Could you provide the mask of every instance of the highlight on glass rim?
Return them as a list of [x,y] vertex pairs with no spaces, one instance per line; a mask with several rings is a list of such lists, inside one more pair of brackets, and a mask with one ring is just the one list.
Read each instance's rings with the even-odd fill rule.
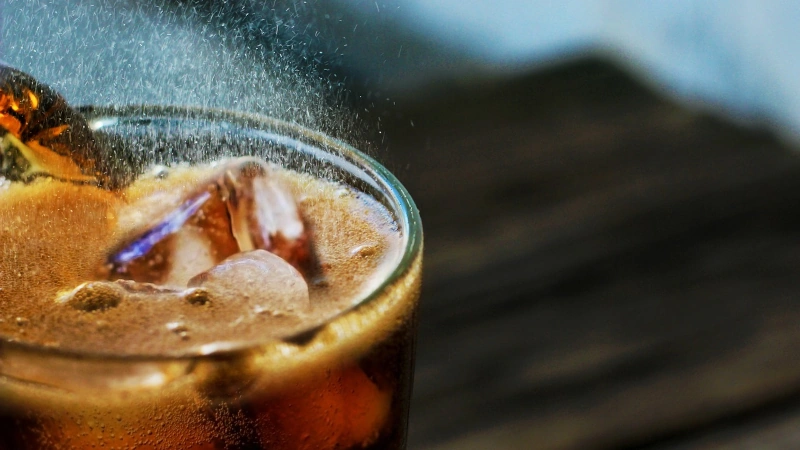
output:
[[421,227],[415,206],[400,183],[379,164],[345,144],[313,130],[255,114],[186,107],[71,107],[62,96],[30,75],[4,64],[0,69],[0,291],[0,449],[127,448],[168,449],[388,449],[405,447],[421,264]]

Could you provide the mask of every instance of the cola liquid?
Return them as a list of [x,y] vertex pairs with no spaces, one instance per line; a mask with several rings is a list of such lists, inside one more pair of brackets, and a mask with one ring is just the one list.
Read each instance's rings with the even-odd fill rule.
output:
[[404,449],[413,369],[416,311],[421,265],[421,233],[416,210],[402,187],[387,171],[345,145],[309,130],[259,116],[201,109],[145,107],[71,109],[56,93],[15,69],[1,67],[0,78],[0,132],[3,136],[0,188],[0,400],[0,449]]

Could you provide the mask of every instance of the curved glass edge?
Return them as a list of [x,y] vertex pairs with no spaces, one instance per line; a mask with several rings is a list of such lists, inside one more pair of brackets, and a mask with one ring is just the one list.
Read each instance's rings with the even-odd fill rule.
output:
[[77,108],[86,118],[93,130],[110,125],[125,117],[144,119],[162,117],[182,119],[232,120],[243,126],[289,134],[308,141],[307,145],[318,144],[322,151],[334,150],[361,170],[366,169],[374,172],[381,188],[385,189],[395,203],[398,219],[405,224],[405,242],[401,259],[391,273],[369,293],[345,310],[329,318],[324,322],[294,335],[248,345],[222,347],[215,351],[182,355],[120,355],[74,351],[35,345],[30,343],[0,340],[0,376],[3,376],[2,361],[4,355],[30,355],[37,359],[43,357],[85,361],[89,364],[107,362],[114,363],[155,363],[193,361],[202,358],[231,357],[270,345],[291,342],[297,338],[307,339],[301,335],[311,334],[331,323],[378,299],[382,293],[404,277],[420,259],[423,239],[421,219],[417,207],[407,190],[393,174],[374,159],[342,141],[298,124],[254,113],[195,107],[146,105],[125,106],[83,106]]

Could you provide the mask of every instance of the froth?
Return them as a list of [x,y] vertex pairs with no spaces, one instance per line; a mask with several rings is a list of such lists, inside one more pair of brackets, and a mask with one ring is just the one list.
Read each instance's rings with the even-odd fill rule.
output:
[[131,210],[130,205],[141,199],[163,197],[151,205],[152,209],[172,207],[195,178],[204,176],[207,169],[180,169],[165,179],[146,177],[130,186],[122,197],[90,186],[78,186],[44,178],[29,185],[9,185],[0,192],[2,259],[0,263],[0,338],[77,351],[114,354],[173,355],[196,353],[211,345],[247,345],[289,336],[316,325],[353,305],[377,284],[397,262],[402,240],[389,213],[375,201],[344,187],[303,174],[280,170],[274,174],[294,195],[314,243],[315,267],[304,277],[286,263],[260,251],[237,254],[183,286],[135,285],[122,280],[98,282],[96,270],[122,237],[144,226],[146,213]]

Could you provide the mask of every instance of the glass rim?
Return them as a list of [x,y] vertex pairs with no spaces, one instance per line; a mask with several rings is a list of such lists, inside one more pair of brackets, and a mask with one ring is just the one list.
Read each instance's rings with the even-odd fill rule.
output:
[[233,356],[274,344],[290,342],[300,339],[347,315],[356,313],[360,307],[373,303],[389,288],[404,277],[421,255],[422,247],[422,227],[418,209],[407,190],[393,174],[377,161],[346,142],[299,124],[256,113],[192,106],[148,105],[104,106],[87,105],[76,108],[84,115],[89,123],[107,118],[112,119],[125,117],[146,119],[150,117],[167,117],[177,119],[229,120],[237,124],[256,129],[275,131],[284,137],[295,136],[303,140],[304,144],[317,146],[324,154],[331,154],[331,150],[336,150],[346,161],[375,176],[397,207],[392,212],[405,231],[401,258],[379,284],[348,307],[318,323],[291,335],[231,346],[224,346],[208,352],[192,352],[176,355],[140,354],[118,354],[65,349],[26,342],[8,340],[0,336],[0,363],[6,350],[39,356],[99,362],[137,363],[192,360]]

